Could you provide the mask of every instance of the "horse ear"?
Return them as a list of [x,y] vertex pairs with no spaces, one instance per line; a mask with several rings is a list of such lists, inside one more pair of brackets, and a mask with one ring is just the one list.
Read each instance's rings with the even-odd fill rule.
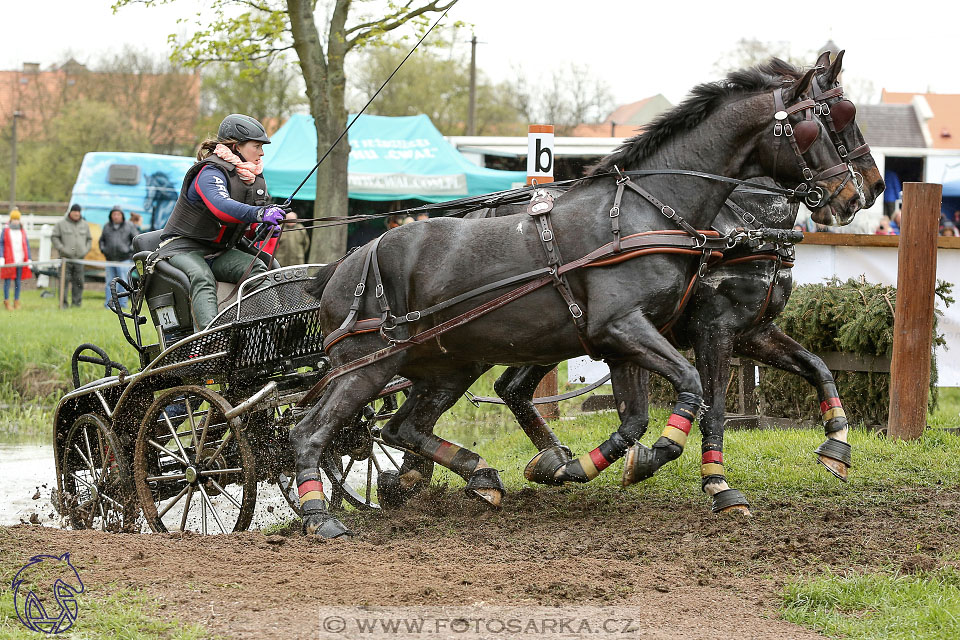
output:
[[784,103],[788,105],[796,101],[806,94],[808,90],[813,77],[817,70],[814,68],[806,72],[802,78],[791,85],[784,93]]
[[834,61],[830,67],[825,77],[828,86],[832,86],[837,82],[842,69],[842,62],[845,51],[841,50],[837,55]]
[[828,50],[821,53],[816,62],[813,66],[820,67],[826,69],[830,64],[830,56],[831,52]]

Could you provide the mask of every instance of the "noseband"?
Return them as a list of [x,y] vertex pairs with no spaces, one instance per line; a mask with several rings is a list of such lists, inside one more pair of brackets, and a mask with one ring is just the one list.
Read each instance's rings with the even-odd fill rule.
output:
[[[797,186],[796,190],[807,206],[813,209],[823,206],[835,198],[851,178],[850,168],[845,162],[826,169],[815,175],[806,162],[803,155],[817,138],[812,127],[820,127],[812,120],[817,103],[811,99],[804,99],[788,107],[783,103],[782,88],[778,88],[773,92],[776,111],[774,115],[775,122],[773,133],[777,140],[777,159],[780,152],[780,141],[786,139],[794,151],[805,182]],[[828,198],[824,197],[824,190],[816,183],[845,173],[848,174]],[[788,121],[789,115],[803,111],[805,119],[795,127]],[[797,139],[798,131],[805,144],[803,149]]]

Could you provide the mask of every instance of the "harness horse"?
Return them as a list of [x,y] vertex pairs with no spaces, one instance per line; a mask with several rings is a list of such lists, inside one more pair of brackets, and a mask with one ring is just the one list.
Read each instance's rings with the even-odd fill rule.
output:
[[[600,170],[558,199],[535,197],[526,218],[473,220],[437,219],[395,230],[320,271],[311,291],[320,299],[322,331],[333,369],[300,402],[312,406],[291,431],[305,532],[331,537],[348,531],[328,510],[317,467],[325,450],[350,421],[397,374],[413,381],[410,396],[383,428],[383,440],[421,456],[404,461],[398,480],[401,490],[415,490],[434,461],[466,479],[466,491],[497,507],[505,491],[497,473],[477,454],[433,435],[435,421],[492,364],[545,365],[585,353],[607,360],[616,379],[632,369],[651,370],[665,377],[677,390],[677,402],[663,434],[651,451],[659,464],[680,455],[692,422],[703,409],[703,389],[697,371],[658,330],[676,315],[692,283],[735,241],[709,228],[739,181],[763,176],[798,187],[779,192],[804,198],[814,210],[814,220],[826,223],[851,219],[865,199],[854,176],[831,141],[814,100],[805,98],[815,74],[813,69],[789,84],[756,68],[730,74],[723,82],[695,86],[691,97],[600,163]],[[646,411],[625,411],[619,429],[589,454],[563,464],[563,474],[589,480],[626,452],[647,428]]]

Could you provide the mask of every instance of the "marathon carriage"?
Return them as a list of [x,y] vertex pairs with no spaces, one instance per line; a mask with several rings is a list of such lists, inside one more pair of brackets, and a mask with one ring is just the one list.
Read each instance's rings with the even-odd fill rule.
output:
[[[54,449],[58,482],[53,503],[75,528],[139,531],[146,525],[153,531],[191,530],[208,534],[246,530],[254,517],[259,486],[275,483],[292,510],[299,511],[288,431],[301,413],[296,402],[329,370],[318,320],[318,301],[303,290],[321,264],[281,267],[247,241],[242,248],[254,259],[270,259],[272,270],[238,285],[219,283],[220,313],[207,329],[193,334],[187,276],[164,260],[154,260],[160,231],[137,236],[129,283],[116,278],[111,285],[113,310],[118,316],[124,336],[139,354],[140,370],[132,373],[96,345],[81,344],[72,356],[73,391],[62,397],[55,412]],[[375,484],[381,470],[397,468],[400,452],[385,447],[379,437],[379,424],[396,412],[408,382],[401,379],[387,386],[378,401],[367,406],[320,466],[327,477],[331,504],[377,509]],[[81,385],[80,363],[103,366],[103,378]],[[149,340],[148,320],[156,327],[156,341]],[[126,298],[131,302],[129,313],[117,304]]]

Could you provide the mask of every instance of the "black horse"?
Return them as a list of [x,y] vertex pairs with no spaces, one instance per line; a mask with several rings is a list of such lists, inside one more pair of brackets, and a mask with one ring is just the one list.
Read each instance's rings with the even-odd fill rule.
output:
[[[699,424],[703,435],[701,470],[704,490],[714,498],[714,510],[748,510],[745,498],[738,491],[729,491],[723,471],[723,425],[726,382],[733,352],[797,374],[817,387],[827,439],[817,451],[817,459],[839,478],[845,480],[850,461],[846,422],[832,375],[822,360],[782,333],[772,322],[782,311],[792,290],[792,251],[767,244],[759,247],[739,247],[726,253],[722,262],[711,266],[683,313],[667,334],[681,348],[694,348],[708,407]],[[864,206],[871,206],[884,188],[882,177],[856,124],[853,105],[845,100],[837,81],[842,65],[843,51],[831,65],[826,53],[815,64],[820,70],[810,91],[825,117],[835,145],[863,183]],[[568,479],[562,470],[570,456],[540,416],[532,401],[533,391],[550,366],[509,367],[494,386],[540,451],[525,471],[529,480],[556,485]],[[735,192],[713,225],[722,232],[749,225],[754,218],[764,219],[769,227],[788,229],[794,224],[800,203],[772,194],[748,194]],[[615,379],[614,394],[622,419],[627,412],[647,413],[647,371],[628,367]],[[628,453],[624,473],[624,485],[651,477],[658,467],[650,449],[636,445]],[[801,71],[777,59],[763,68],[772,74],[799,79]],[[507,215],[514,212],[505,210],[486,215]]]
[[[860,207],[860,195],[809,100],[803,100],[814,71],[788,86],[756,68],[730,74],[723,82],[698,85],[686,101],[603,161],[602,167],[617,170],[613,176],[586,180],[559,200],[548,215],[480,220],[435,219],[395,229],[319,273],[313,293],[321,298],[322,324],[334,370],[324,381],[325,392],[292,431],[306,532],[341,536],[347,529],[328,512],[316,468],[321,454],[339,432],[397,374],[413,380],[410,396],[384,428],[383,439],[444,465],[467,480],[467,492],[498,506],[504,491],[496,471],[475,453],[433,436],[433,425],[481,373],[494,364],[551,364],[589,351],[607,358],[614,371],[635,367],[655,371],[672,383],[679,397],[670,420],[673,438],[662,437],[653,449],[667,460],[678,457],[693,419],[702,407],[702,388],[697,371],[657,330],[673,316],[694,272],[705,265],[709,228],[735,184],[702,177],[709,174],[739,178],[770,177],[825,194],[813,218],[823,223],[848,221]],[[633,414],[606,443],[570,465],[592,464],[593,475],[625,453],[646,428],[646,415]],[[652,237],[665,244],[696,248],[691,251],[635,251],[636,259],[619,251],[629,238],[641,246]],[[639,190],[619,168],[643,171],[668,167],[701,173],[694,175],[646,175]],[[518,274],[537,274],[550,273],[505,294],[487,287],[492,283],[517,283]],[[412,462],[404,471],[404,486],[416,484],[419,471]],[[375,295],[364,296],[370,271],[375,277]],[[356,323],[356,318],[380,315],[380,323]],[[552,282],[562,295],[541,286]],[[469,321],[461,314],[479,307]],[[480,290],[465,301],[457,296]],[[569,470],[587,476],[590,469]],[[442,309],[426,317],[434,305]]]

